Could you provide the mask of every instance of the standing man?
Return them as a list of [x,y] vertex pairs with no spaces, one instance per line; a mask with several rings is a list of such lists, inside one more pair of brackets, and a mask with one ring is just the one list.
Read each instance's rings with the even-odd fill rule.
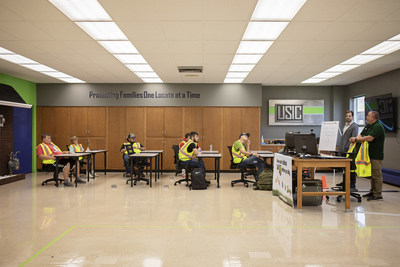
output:
[[[353,120],[353,111],[349,110],[347,110],[345,114],[345,123],[340,141],[338,149],[342,154],[347,154],[345,153],[349,150],[350,142],[350,138],[352,137],[356,137],[358,134],[358,126]],[[355,171],[351,172],[350,180],[350,184],[352,189],[355,189],[356,178]],[[337,184],[337,186],[343,186],[344,182]]]
[[363,197],[367,197],[367,201],[378,200],[382,200],[382,186],[383,182],[382,171],[382,164],[384,157],[384,151],[385,131],[383,126],[379,121],[379,113],[376,111],[370,111],[366,118],[367,124],[361,133],[361,134],[356,137],[351,137],[349,142],[362,142],[367,141],[369,144],[369,155],[371,162],[371,188],[368,194],[363,195]]
[[[262,170],[266,167],[266,163],[261,159],[260,159],[258,154],[249,152],[250,142],[251,141],[247,138],[251,135],[248,133],[241,133],[238,140],[234,142],[232,146],[232,150],[233,162],[235,163],[239,163],[239,166],[256,166],[257,170],[257,175],[256,179],[258,179],[258,176]],[[247,151],[246,149],[247,146]]]
[[127,142],[122,144],[121,149],[120,147],[120,152],[123,153],[123,159],[126,172],[127,173],[123,175],[126,176],[130,175],[131,170],[130,168],[129,159],[130,159],[129,155],[136,153],[140,153],[140,152],[145,150],[145,147],[141,144],[140,143],[135,141],[136,135],[130,132],[127,138]]

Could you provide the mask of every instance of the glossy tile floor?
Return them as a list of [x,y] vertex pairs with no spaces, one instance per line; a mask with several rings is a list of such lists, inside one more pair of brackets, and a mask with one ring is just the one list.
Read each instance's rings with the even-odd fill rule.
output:
[[[44,186],[39,185],[45,178],[43,173],[27,175],[26,179],[6,185],[0,186],[0,246],[1,250],[0,266],[193,266],[399,266],[400,230],[400,192],[384,192],[384,201],[371,203],[364,200],[361,204],[352,198],[351,206],[352,212],[345,213],[344,202],[337,203],[334,197],[318,207],[305,207],[301,214],[267,191],[255,191],[242,185],[230,186],[230,180],[238,178],[240,174],[224,173],[221,178],[221,188],[217,190],[214,180],[206,191],[189,191],[185,185],[173,185],[175,177],[168,172],[150,188],[143,182],[132,188],[126,184],[120,173],[109,173],[105,176],[101,173],[87,184],[81,184],[76,188],[57,188],[51,184]],[[369,180],[359,179],[357,183],[359,190],[369,190]],[[329,186],[340,180],[331,174],[325,174]],[[400,189],[384,184],[384,190],[395,191]]]

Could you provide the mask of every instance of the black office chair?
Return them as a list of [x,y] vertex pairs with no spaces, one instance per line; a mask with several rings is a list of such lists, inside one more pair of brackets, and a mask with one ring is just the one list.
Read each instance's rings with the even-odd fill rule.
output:
[[191,181],[190,175],[193,169],[193,167],[190,167],[190,161],[183,162],[179,160],[179,146],[177,145],[173,145],[172,148],[174,151],[174,162],[176,166],[176,172],[175,176],[176,176],[183,171],[181,170],[185,170],[185,177],[177,181],[176,180],[174,184],[176,187],[177,183],[181,184],[182,182],[186,182],[186,186],[188,186]]
[[149,184],[149,178],[145,178],[144,172],[147,167],[151,165],[150,164],[146,159],[134,159],[133,166],[133,170],[134,177],[130,178],[126,180],[126,184],[128,184],[128,182],[133,181],[133,185],[136,185],[136,183],[141,181],[145,181],[148,186]]
[[175,175],[176,176],[180,173],[181,173],[184,168],[183,169],[180,165],[179,167],[179,146],[177,145],[173,145],[172,148],[174,151],[174,165],[176,166],[176,170]]
[[[56,168],[55,163],[53,164],[43,164],[42,162],[42,167],[41,171],[44,172],[46,172],[46,176],[49,172],[53,172],[53,177],[42,182],[42,186],[43,186],[49,182],[55,182],[55,186],[59,186],[57,184],[57,180],[59,184],[60,183],[64,182],[64,179],[56,178]],[[59,168],[59,173],[62,172],[63,169],[65,165],[58,164]]]
[[243,183],[247,188],[250,184],[254,184],[257,182],[250,180],[246,179],[246,177],[251,176],[253,176],[257,181],[257,170],[255,166],[242,166],[241,167],[239,163],[234,163],[233,159],[232,150],[232,146],[227,146],[231,159],[230,169],[239,170],[241,174],[241,179],[231,181],[231,185],[232,187],[237,183]]

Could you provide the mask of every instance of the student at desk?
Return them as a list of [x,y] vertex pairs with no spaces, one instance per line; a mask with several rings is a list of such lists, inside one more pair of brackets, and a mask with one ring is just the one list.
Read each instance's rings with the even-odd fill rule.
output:
[[[130,175],[131,170],[130,168],[129,159],[130,159],[129,155],[136,153],[140,153],[140,152],[145,150],[145,147],[141,144],[140,143],[135,141],[136,136],[132,133],[130,133],[127,138],[127,142],[123,144],[122,145],[120,150],[123,155],[123,159],[126,172],[127,173],[123,175],[126,176]],[[134,163],[138,163],[140,162],[136,162]],[[141,159],[136,159],[139,160]]]
[[[67,154],[70,152],[66,151],[61,151],[61,149],[53,143],[51,141],[51,136],[48,134],[42,134],[42,143],[36,147],[37,156],[42,160],[42,164],[53,165],[56,161],[54,155]],[[59,160],[59,164],[64,165],[63,172],[64,182],[64,186],[72,187],[73,185],[68,179],[71,167],[75,162],[74,160],[67,158],[62,158]],[[77,178],[77,183],[86,183],[84,180]]]
[[[257,176],[259,175],[262,170],[266,167],[266,163],[261,159],[257,153],[251,154],[253,153],[249,152],[250,140],[247,138],[251,135],[248,133],[241,133],[238,140],[234,142],[232,146],[232,150],[233,162],[239,164],[239,166],[255,166],[257,169]],[[246,144],[247,148],[247,151],[245,145],[243,144]]]
[[[77,136],[73,136],[69,139],[71,140],[71,144],[69,146],[69,151],[73,153],[80,152],[84,152],[84,148],[83,148],[82,144],[79,144],[79,139]],[[77,177],[79,177],[80,171],[80,165],[83,161],[83,163],[87,163],[87,159],[82,158],[84,157],[79,157],[79,159],[77,169]],[[92,167],[93,165],[93,161],[91,157],[89,160],[89,163]],[[90,174],[91,177],[94,177],[93,173],[93,169],[92,172]],[[89,168],[88,166],[87,170],[87,172]]]
[[206,172],[205,165],[204,167],[204,162],[199,160],[196,156],[197,156],[199,152],[198,139],[199,141],[198,133],[193,131],[190,134],[189,140],[179,149],[179,158],[182,167],[187,166],[188,163],[190,168],[191,167],[195,168],[199,168],[203,169],[205,173]]

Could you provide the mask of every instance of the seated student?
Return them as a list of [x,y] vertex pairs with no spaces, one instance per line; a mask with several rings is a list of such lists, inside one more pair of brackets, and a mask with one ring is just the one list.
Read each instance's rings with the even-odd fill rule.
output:
[[[69,146],[69,151],[74,153],[79,152],[83,152],[84,150],[82,144],[79,144],[79,139],[77,136],[73,136],[69,139],[71,140],[71,144]],[[77,171],[77,177],[79,177],[80,171],[80,164],[82,164],[82,162],[87,163],[87,159],[82,157],[80,157],[78,162]],[[94,166],[92,165],[93,161],[91,157],[89,161],[90,166]],[[90,176],[94,177],[93,173],[93,169],[92,172],[91,171]],[[87,172],[89,168],[88,166],[87,170]]]
[[179,144],[179,148],[180,148],[189,140],[190,134],[191,133],[186,133],[184,138],[183,139]]
[[[241,133],[238,140],[234,142],[232,146],[232,150],[233,162],[235,163],[239,163],[239,166],[255,166],[257,169],[257,176],[259,175],[262,170],[266,167],[266,163],[261,159],[257,153],[253,153],[253,154],[249,152],[250,140],[247,138],[251,135],[248,133]],[[244,146],[245,142],[247,146],[247,151],[245,146],[245,144]]]
[[204,170],[205,173],[205,167],[203,161],[200,161],[196,156],[198,155],[199,151],[199,147],[197,143],[199,139],[198,134],[197,132],[191,132],[189,138],[189,139],[179,150],[179,158],[181,166],[185,167],[188,163],[190,167],[196,168],[200,168]]
[[[36,149],[37,153],[37,156],[41,159],[43,164],[54,164],[56,161],[54,155],[64,154],[68,154],[68,151],[61,151],[60,148],[51,142],[51,136],[48,134],[42,134],[42,143],[38,145]],[[64,165],[63,172],[64,182],[64,186],[74,186],[68,179],[70,171],[70,167],[76,162],[72,159],[68,158],[62,158],[59,160],[59,164]],[[77,178],[77,183],[86,183],[84,180]]]
[[[130,168],[129,159],[129,155],[136,153],[140,153],[140,152],[145,150],[145,147],[141,144],[140,143],[135,141],[136,136],[132,133],[130,133],[127,138],[127,142],[123,144],[122,145],[120,150],[123,155],[123,159],[126,172],[127,173],[123,175],[125,176],[130,175],[131,170]],[[137,160],[135,163],[139,163]],[[144,160],[139,160],[142,161]]]

